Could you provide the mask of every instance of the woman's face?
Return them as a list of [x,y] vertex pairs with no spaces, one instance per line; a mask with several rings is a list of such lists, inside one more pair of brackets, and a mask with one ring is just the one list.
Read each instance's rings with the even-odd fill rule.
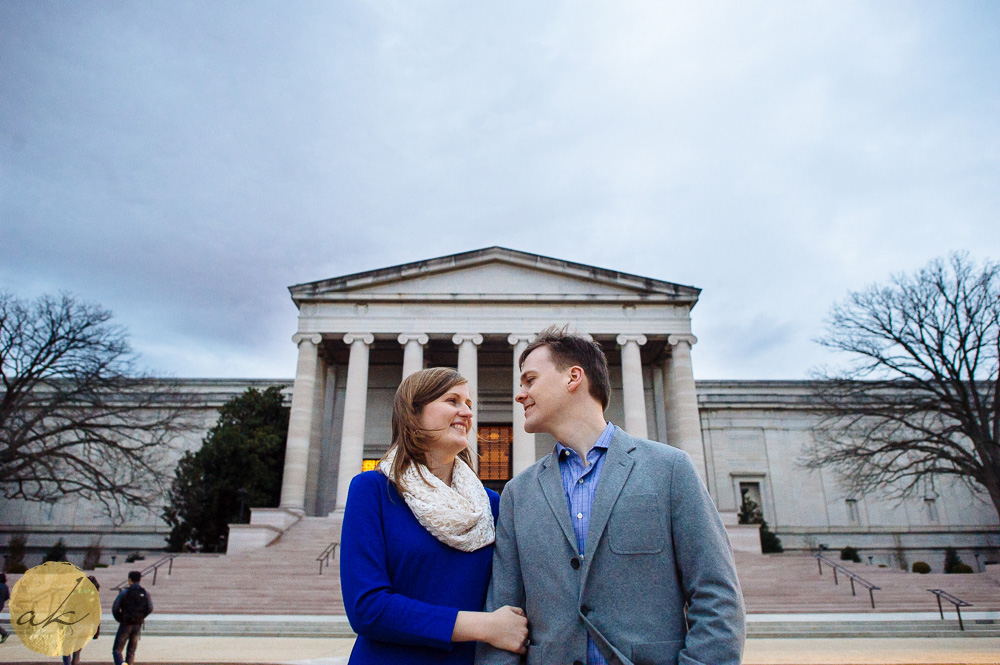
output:
[[470,398],[467,383],[450,387],[442,396],[424,406],[420,415],[420,426],[427,432],[431,449],[435,452],[456,455],[468,446],[468,434],[471,429],[473,413],[471,409],[472,403]]

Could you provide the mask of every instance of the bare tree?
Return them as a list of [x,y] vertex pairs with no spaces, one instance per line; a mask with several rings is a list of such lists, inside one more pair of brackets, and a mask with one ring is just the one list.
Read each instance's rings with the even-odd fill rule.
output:
[[954,254],[947,260],[935,260],[912,276],[898,274],[885,286],[873,286],[853,294],[833,308],[821,345],[852,355],[849,367],[841,372],[818,372],[817,395],[828,416],[816,427],[816,443],[806,451],[804,460],[810,468],[836,467],[849,490],[863,494],[877,489],[897,498],[923,493],[933,494],[935,479],[950,477],[960,479],[979,492],[986,491],[1000,516],[1000,418],[998,412],[998,365],[1000,361],[1000,265],[988,261],[979,267],[964,254]]
[[165,478],[163,464],[170,441],[189,426],[183,415],[185,400],[169,382],[151,379],[137,371],[135,355],[131,352],[124,329],[110,322],[112,315],[101,307],[81,302],[66,294],[56,297],[44,296],[30,303],[0,291],[0,495],[12,499],[51,503],[72,495],[98,501],[113,518],[122,519],[128,506],[147,506],[163,492]]

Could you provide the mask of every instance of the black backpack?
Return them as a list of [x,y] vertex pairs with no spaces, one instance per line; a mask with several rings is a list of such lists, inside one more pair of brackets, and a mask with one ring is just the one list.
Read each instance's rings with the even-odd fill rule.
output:
[[119,622],[125,624],[140,624],[150,612],[149,607],[149,601],[145,590],[140,585],[132,585],[127,588],[119,606],[120,614]]

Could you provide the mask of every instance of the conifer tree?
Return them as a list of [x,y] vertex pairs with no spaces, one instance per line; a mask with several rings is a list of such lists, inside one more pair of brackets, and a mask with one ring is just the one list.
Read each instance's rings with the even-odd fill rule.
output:
[[191,549],[207,552],[225,552],[229,524],[248,520],[249,510],[240,511],[245,496],[246,507],[275,507],[279,504],[289,413],[279,387],[271,387],[262,392],[252,388],[222,406],[218,423],[208,432],[199,451],[186,453],[179,462],[163,516],[172,529],[168,537],[168,551]]

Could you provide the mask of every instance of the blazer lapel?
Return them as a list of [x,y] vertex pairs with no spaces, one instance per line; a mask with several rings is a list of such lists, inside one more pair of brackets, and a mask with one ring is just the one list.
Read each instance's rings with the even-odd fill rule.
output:
[[560,472],[559,465],[554,453],[550,453],[539,473],[538,478],[544,495],[573,552],[577,552],[576,537],[570,521],[569,510]]
[[585,557],[585,564],[588,568],[601,537],[605,529],[614,505],[618,498],[631,472],[634,462],[629,453],[636,448],[630,436],[617,427],[607,450],[607,455],[598,484],[590,519]]

